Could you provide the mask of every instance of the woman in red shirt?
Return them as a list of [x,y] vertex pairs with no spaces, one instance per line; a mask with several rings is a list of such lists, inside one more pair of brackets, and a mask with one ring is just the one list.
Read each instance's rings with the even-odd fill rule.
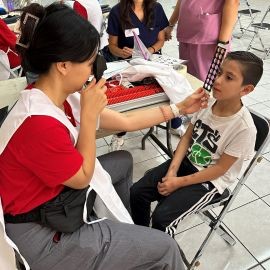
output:
[[[127,208],[129,207],[129,190],[132,179],[132,156],[126,151],[119,151],[107,154],[96,159],[96,128],[132,131],[145,128],[173,118],[176,113],[191,113],[207,105],[202,99],[207,97],[202,89],[174,106],[164,106],[125,115],[105,108],[107,102],[105,80],[93,80],[87,87],[82,89],[92,72],[92,67],[96,57],[99,45],[99,36],[97,31],[91,24],[65,5],[55,3],[45,8],[36,3],[24,8],[22,16],[20,43],[26,45],[19,50],[22,57],[22,64],[25,70],[39,74],[33,89],[22,92],[20,98],[5,120],[0,130],[0,192],[5,216],[16,218],[28,217],[20,222],[6,221],[6,231],[10,238],[15,242],[33,270],[116,269],[163,269],[161,268],[184,270],[176,242],[164,233],[144,227],[137,226],[107,219],[98,219],[92,213],[87,217],[91,224],[84,223],[77,229],[68,233],[54,229],[42,221],[40,216],[31,215],[36,208],[63,194],[63,189],[81,190],[98,183],[101,188],[109,174],[117,192]],[[103,194],[95,190],[101,199]],[[107,205],[111,211],[111,206],[120,207],[116,205]],[[74,100],[76,96],[81,100]],[[77,106],[71,106],[77,102]]]
[[0,18],[0,50],[1,50],[7,53],[9,59],[10,67],[10,68],[14,68],[20,65],[21,64],[21,60],[15,49],[16,43],[16,35],[10,30],[5,22]]

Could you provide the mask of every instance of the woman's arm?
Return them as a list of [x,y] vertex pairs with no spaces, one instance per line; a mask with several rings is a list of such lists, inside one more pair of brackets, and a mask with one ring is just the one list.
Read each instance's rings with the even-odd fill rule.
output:
[[118,47],[118,36],[109,35],[109,49],[112,54],[119,57],[123,58],[127,58],[131,56],[132,56],[133,49],[131,48],[125,47],[122,49]]
[[164,29],[160,31],[158,35],[157,40],[153,45],[148,48],[148,49],[150,53],[154,53],[158,51],[163,47],[165,40],[165,29]]
[[171,39],[172,37],[172,32],[173,28],[178,21],[179,19],[179,10],[181,2],[181,0],[178,0],[175,7],[173,12],[169,20],[169,25],[165,30],[165,40],[167,41]]
[[[122,131],[133,131],[142,129],[156,125],[165,121],[167,121],[175,117],[171,110],[170,106],[166,105],[164,109],[168,114],[165,119],[163,112],[160,107],[156,107],[148,109],[124,113],[120,113],[109,109],[104,109],[101,114],[100,123],[100,127],[104,129]],[[181,114],[186,114],[193,113],[199,110],[199,109],[207,107],[208,96],[202,88],[200,88],[193,93],[184,100],[176,104]]]
[[238,10],[239,4],[239,0],[225,0],[225,1],[222,12],[222,21],[219,35],[218,40],[225,42],[229,41],[231,37],[233,29],[237,19]]
[[83,162],[81,167],[76,174],[62,184],[78,190],[88,186],[93,174],[95,165],[96,149],[96,127],[99,115],[102,110],[103,110],[107,103],[107,98],[105,94],[106,88],[104,79],[101,79],[95,86],[95,79],[90,83],[86,89],[82,90],[81,95],[81,107],[80,126],[80,130],[77,143],[76,148],[83,157]]

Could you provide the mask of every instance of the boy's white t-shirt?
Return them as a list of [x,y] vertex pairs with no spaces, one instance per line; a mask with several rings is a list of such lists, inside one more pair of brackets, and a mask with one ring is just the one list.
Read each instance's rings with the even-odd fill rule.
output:
[[212,113],[212,107],[215,103],[215,99],[211,99],[209,102],[209,106],[207,109],[200,111],[194,115],[191,121],[193,125],[192,140],[191,145],[188,150],[186,155],[195,167],[200,170],[213,165],[217,163],[223,153],[239,158],[223,176],[211,181],[221,194],[230,185],[235,181],[241,170],[244,160],[252,158],[254,154],[254,150],[257,131],[251,115],[247,108],[244,106],[234,115],[227,117],[221,117],[217,116]]

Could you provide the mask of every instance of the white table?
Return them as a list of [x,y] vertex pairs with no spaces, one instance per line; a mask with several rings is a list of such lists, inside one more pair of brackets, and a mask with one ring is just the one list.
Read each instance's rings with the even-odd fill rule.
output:
[[[2,108],[8,106],[13,105],[18,98],[21,90],[25,89],[26,85],[27,85],[26,78],[24,77],[18,77],[20,78],[11,79],[3,81],[0,81],[0,108]],[[185,74],[192,87],[195,90],[203,85],[203,82],[199,80],[193,76],[189,74]],[[99,138],[105,137],[110,135],[113,134],[117,133],[117,131],[98,130],[97,133],[96,137]],[[154,104],[140,108],[130,110],[130,111],[143,110],[147,108],[163,105],[169,103],[167,102],[161,102],[163,103]],[[155,140],[153,136],[155,134],[149,135],[151,137]]]

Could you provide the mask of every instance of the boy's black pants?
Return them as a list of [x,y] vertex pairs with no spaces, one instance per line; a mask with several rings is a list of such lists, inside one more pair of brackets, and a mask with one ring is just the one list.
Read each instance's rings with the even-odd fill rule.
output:
[[[202,184],[196,184],[180,188],[175,191],[168,196],[163,196],[158,193],[157,186],[158,183],[166,174],[172,160],[168,160],[157,167],[154,168],[145,174],[143,178],[142,178],[131,187],[131,191],[130,198],[132,217],[136,225],[150,226],[150,210],[151,202],[158,201],[158,204],[154,210],[152,216],[152,227],[164,231],[173,236],[177,227],[178,223],[186,217],[207,205],[215,197],[220,196],[217,190],[211,182],[207,182]],[[192,174],[198,171],[196,167],[195,168],[186,157],[182,162],[178,171],[177,176],[183,176]]]

